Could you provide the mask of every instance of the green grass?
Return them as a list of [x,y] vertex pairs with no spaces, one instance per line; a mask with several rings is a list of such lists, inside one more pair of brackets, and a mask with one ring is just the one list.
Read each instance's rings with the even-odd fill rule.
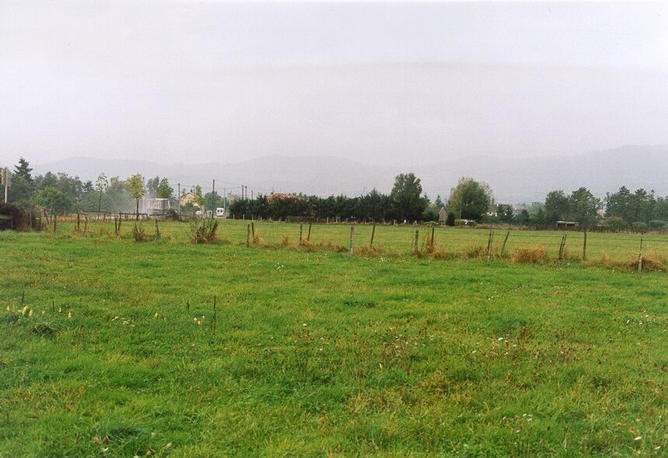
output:
[[[363,257],[323,250],[244,248],[246,223],[225,221],[219,235],[231,243],[190,245],[185,224],[163,224],[163,241],[136,243],[130,239],[131,223],[126,222],[121,240],[101,234],[98,226],[85,239],[63,224],[57,234],[0,232],[0,438],[0,455],[102,456],[161,455],[186,456],[239,455],[413,455],[430,454],[453,455],[664,455],[667,446],[668,278],[664,272],[624,272],[583,265],[576,261],[538,266],[461,259],[435,260],[404,255]],[[412,228],[378,227],[375,241],[388,251],[410,252]],[[631,257],[637,248],[635,235],[589,234],[612,252]],[[437,242],[464,248],[474,235],[486,244],[487,231],[437,228]],[[313,226],[312,238],[347,246],[348,226]],[[256,227],[264,239],[278,244],[286,232],[298,238],[298,226],[260,222]],[[539,236],[560,234],[526,232],[527,244],[534,245]],[[645,238],[658,249],[664,241],[658,235]],[[216,330],[213,334],[213,296],[217,297]],[[360,240],[371,227],[356,227]]]
[[[588,232],[587,237],[587,259],[595,261],[605,256],[618,261],[637,260],[641,235],[632,233],[608,233]],[[415,231],[419,231],[419,249],[424,249],[432,230],[426,226],[399,225],[391,226],[377,225],[373,245],[384,255],[402,255],[413,251]],[[480,247],[486,250],[490,229],[460,228],[439,226],[434,229],[435,248],[459,256],[469,248]],[[517,248],[534,248],[542,245],[550,258],[557,259],[563,231],[510,230],[504,254],[509,255]],[[271,245],[280,245],[287,236],[290,246],[296,246],[299,239],[299,224],[279,222],[254,221],[256,235]],[[345,249],[349,248],[350,224],[312,224],[311,240],[315,245],[321,242]],[[248,224],[252,221],[230,220],[220,220],[219,239],[234,244],[245,244]],[[665,264],[668,260],[668,235],[649,232],[643,235],[643,252],[659,259]],[[188,243],[190,236],[188,223],[161,222],[160,234],[174,243]],[[568,231],[565,254],[572,259],[581,259],[584,237],[582,232]],[[373,226],[369,224],[356,224],[354,230],[354,248],[359,248],[369,244]],[[113,222],[92,222],[89,231],[89,237],[108,238],[114,233]],[[499,255],[507,229],[494,228],[493,251]],[[57,234],[76,236],[71,223],[57,225]],[[131,238],[134,221],[129,220],[122,223],[122,237]],[[150,237],[154,231],[153,222],[142,222],[142,226]],[[308,223],[302,226],[302,239],[307,239]]]

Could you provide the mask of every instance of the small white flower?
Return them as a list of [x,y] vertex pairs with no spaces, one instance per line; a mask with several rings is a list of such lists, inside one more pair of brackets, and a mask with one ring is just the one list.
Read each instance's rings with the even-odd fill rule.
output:
[[642,436],[638,436],[634,438],[634,441],[638,441],[642,439]]

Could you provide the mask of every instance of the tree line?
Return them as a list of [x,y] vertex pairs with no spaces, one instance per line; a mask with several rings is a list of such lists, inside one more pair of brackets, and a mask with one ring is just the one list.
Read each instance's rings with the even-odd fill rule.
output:
[[169,198],[175,202],[173,190],[166,178],[157,177],[146,180],[139,174],[123,179],[119,177],[108,178],[101,173],[93,184],[91,180],[83,181],[78,177],[74,177],[64,173],[56,173],[48,172],[42,175],[33,176],[29,162],[21,158],[12,173],[12,184],[8,194],[8,201],[19,208],[25,209],[36,205],[54,214],[59,215],[81,211],[88,212],[138,212],[140,199],[145,196]]
[[229,216],[278,220],[300,219],[392,222],[437,221],[441,210],[445,210],[447,224],[453,225],[471,222],[486,223],[500,223],[540,227],[551,227],[560,220],[577,222],[581,227],[603,226],[613,230],[635,229],[639,230],[668,228],[668,197],[655,196],[655,192],[638,189],[633,192],[623,185],[617,192],[609,193],[601,200],[583,186],[568,194],[561,190],[555,190],[548,193],[544,201],[522,206],[495,203],[492,191],[488,185],[470,178],[462,178],[450,191],[449,198],[444,202],[439,195],[433,202],[423,192],[421,180],[412,173],[398,174],[388,195],[374,189],[365,195],[351,197],[343,195],[323,197],[313,195],[274,193],[267,195],[259,195],[253,199],[221,196],[214,191],[204,194],[200,185],[189,191],[194,196],[183,206],[178,206],[178,198],[167,178],[156,177],[145,179],[139,174],[123,179],[100,174],[95,181],[83,181],[63,173],[33,176],[30,164],[22,157],[13,170],[9,201],[22,209],[37,205],[53,214],[62,214],[80,211],[125,212],[139,212],[139,202],[144,196],[170,199],[173,208],[179,207],[183,215],[193,214],[197,211],[225,206]]

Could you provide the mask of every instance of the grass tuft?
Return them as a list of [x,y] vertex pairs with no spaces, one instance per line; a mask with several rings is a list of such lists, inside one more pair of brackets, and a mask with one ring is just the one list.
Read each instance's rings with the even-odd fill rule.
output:
[[217,231],[219,224],[217,220],[212,218],[207,218],[205,219],[197,220],[191,223],[190,228],[190,238],[192,243],[200,244],[205,243],[213,243],[217,241]]
[[511,262],[516,263],[539,264],[545,264],[548,260],[547,252],[543,246],[538,246],[533,248],[517,248],[513,250],[511,257]]
[[148,237],[145,229],[141,223],[137,224],[136,222],[133,227],[132,233],[133,239],[137,242],[144,242],[148,240]]

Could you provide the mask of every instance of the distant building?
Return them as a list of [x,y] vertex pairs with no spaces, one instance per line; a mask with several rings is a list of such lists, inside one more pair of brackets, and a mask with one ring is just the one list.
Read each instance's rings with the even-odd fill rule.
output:
[[187,204],[191,204],[196,207],[201,208],[200,206],[197,202],[197,196],[192,192],[186,192],[188,193],[184,193],[180,196],[179,201],[180,206],[186,206]]
[[556,221],[556,225],[557,229],[570,229],[577,228],[579,224],[578,222],[568,221]]
[[142,212],[147,214],[150,216],[160,216],[165,215],[170,208],[170,204],[169,199],[165,198],[152,198],[144,197],[142,200]]

